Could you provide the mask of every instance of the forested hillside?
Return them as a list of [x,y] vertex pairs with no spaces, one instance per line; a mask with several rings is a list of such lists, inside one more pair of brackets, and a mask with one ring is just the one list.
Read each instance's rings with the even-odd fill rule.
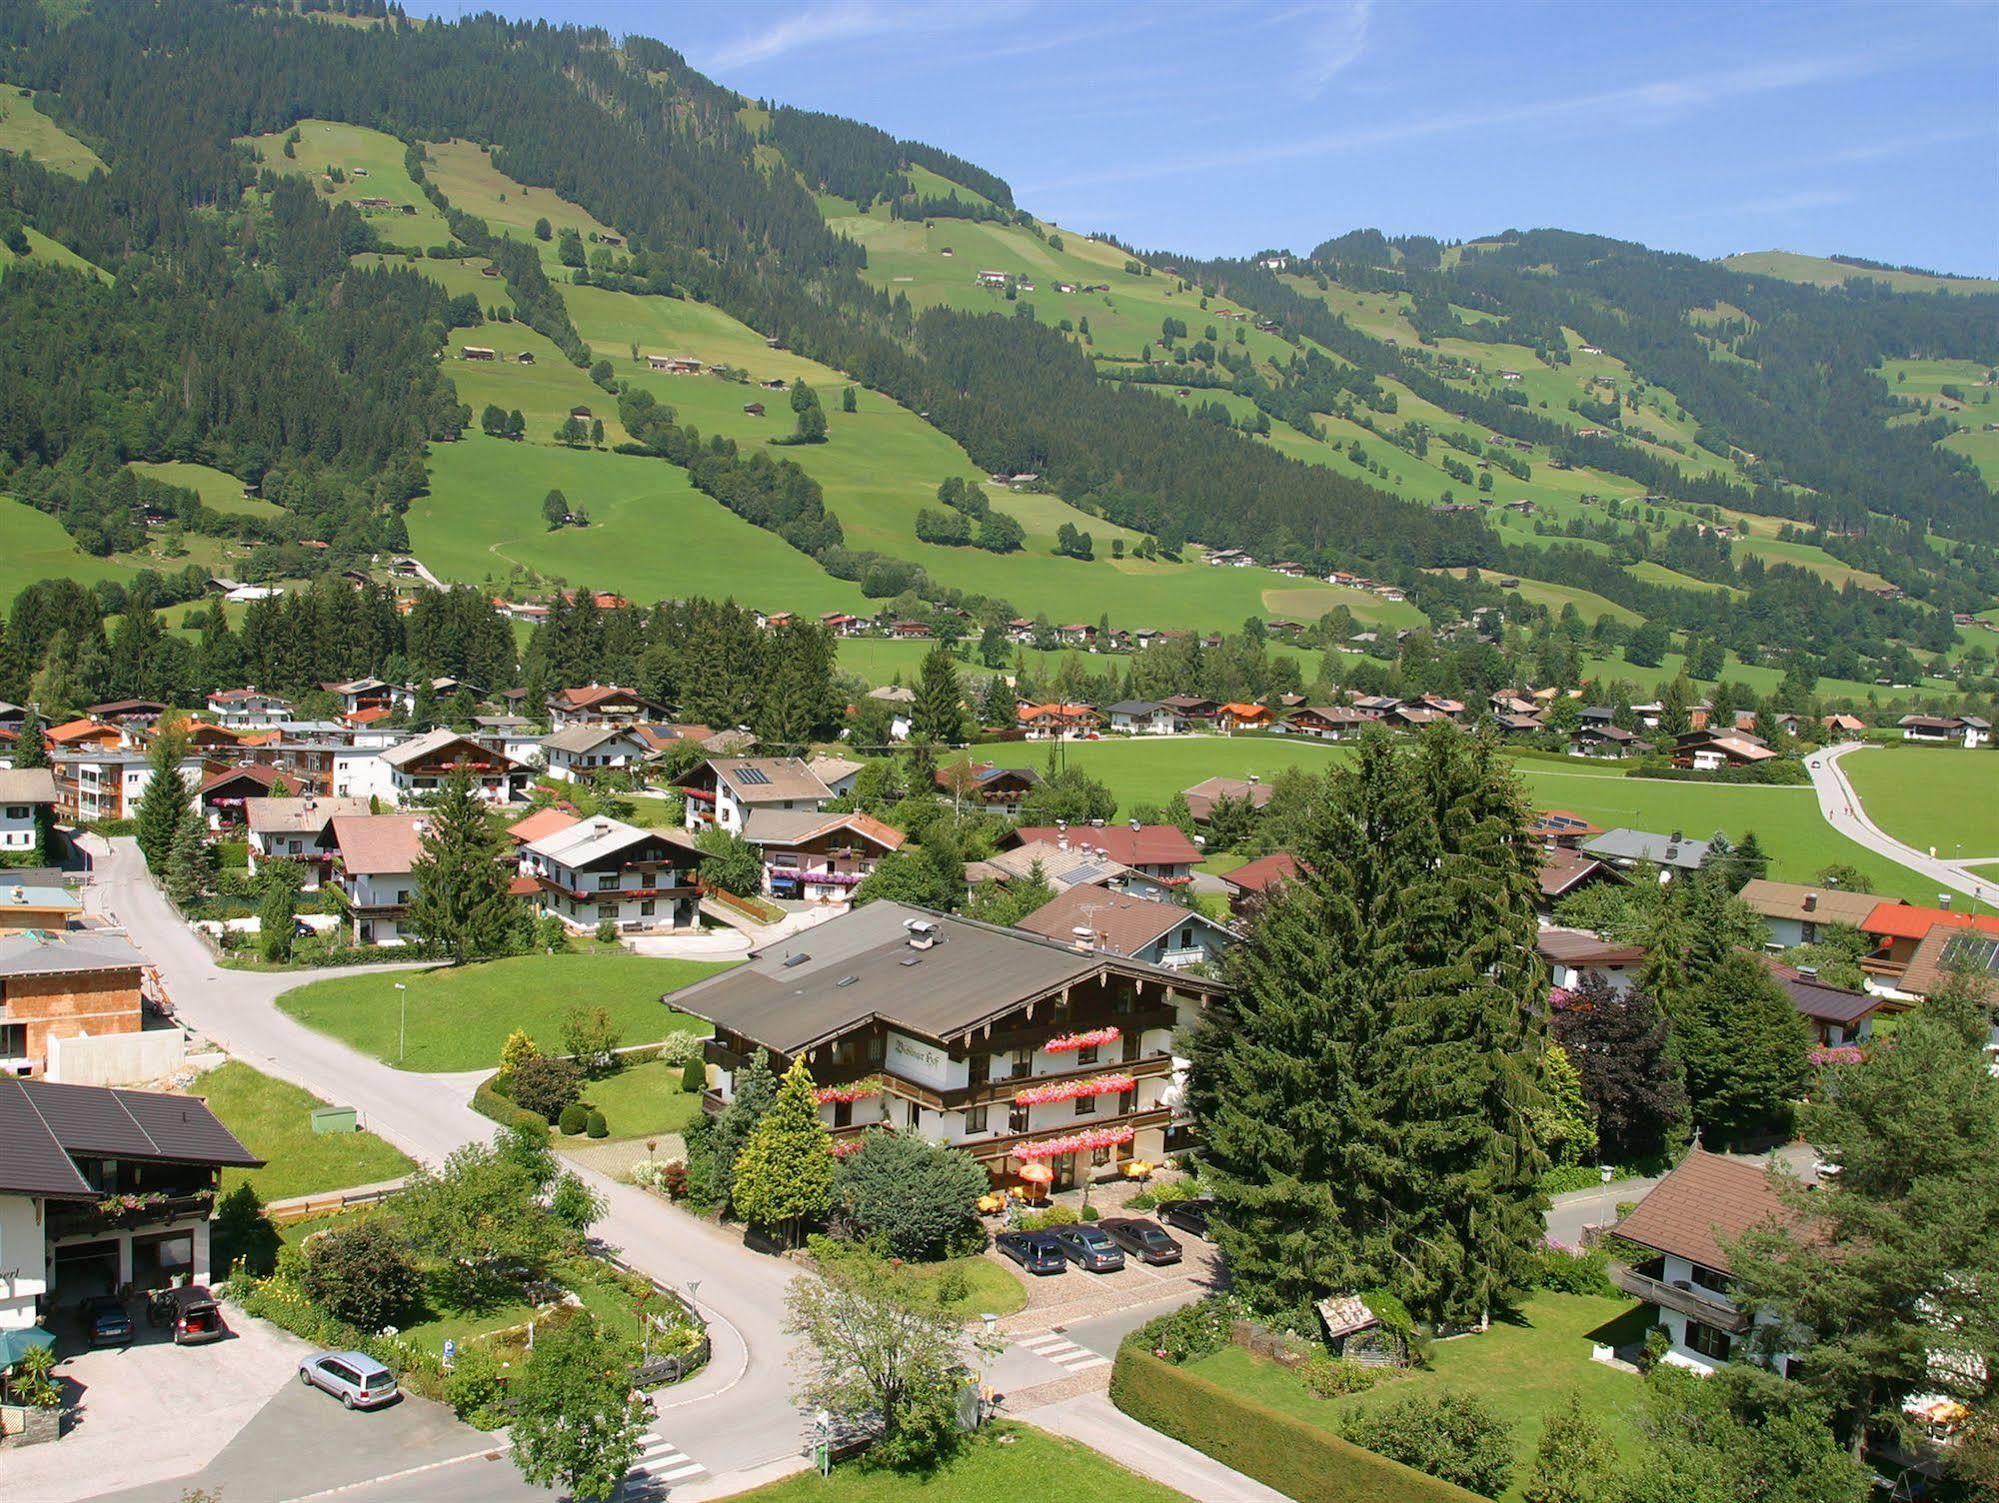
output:
[[[1447,629],[1494,605],[1522,631],[1566,623],[1568,663],[1615,657],[1641,672],[1775,670],[1858,694],[1885,683],[1934,696],[1977,686],[1993,661],[1980,618],[1999,603],[1999,430],[1985,431],[1999,347],[1999,294],[1888,271],[1824,287],[1565,231],[1508,232],[1459,246],[1352,231],[1301,255],[1198,262],[1039,221],[1002,178],[939,147],[717,87],[660,41],[487,17],[417,27],[391,5],[338,26],[268,5],[94,3],[58,27],[37,4],[0,3],[0,479],[11,513],[66,530],[80,578],[171,605],[215,573],[292,588],[348,570],[385,580],[390,556],[410,549],[441,575],[520,600],[587,585],[645,601],[729,593],[766,609],[971,613],[1208,632],[1267,618],[1342,623],[1315,643],[1391,659],[1403,648],[1382,627]],[[1288,571],[1207,567],[1225,547]]]

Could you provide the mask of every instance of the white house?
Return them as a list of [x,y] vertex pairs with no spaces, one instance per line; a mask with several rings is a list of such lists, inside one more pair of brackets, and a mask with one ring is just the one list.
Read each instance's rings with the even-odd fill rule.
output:
[[1111,729],[1138,735],[1159,735],[1172,734],[1179,728],[1180,722],[1171,708],[1159,702],[1143,700],[1114,702],[1107,710]]
[[329,825],[335,857],[334,875],[356,944],[398,945],[404,942],[402,930],[416,885],[411,871],[420,853],[425,821],[417,815],[363,815],[337,817]]
[[57,800],[57,792],[53,774],[48,768],[0,770],[0,852],[12,854],[29,853],[37,847],[43,827],[52,814]]
[[575,822],[523,844],[518,855],[521,874],[537,883],[539,912],[558,917],[573,932],[590,932],[608,919],[622,932],[662,931],[699,927],[698,866],[703,857],[691,838],[677,831],[643,830],[606,817]]
[[740,835],[752,810],[789,811],[819,811],[834,795],[800,758],[714,758],[684,775],[678,782],[685,795],[685,828],[697,830],[713,825]]
[[260,729],[286,725],[293,720],[293,707],[288,699],[250,687],[212,691],[207,697],[207,712],[215,723],[234,729]]
[[1955,740],[1961,742],[1966,749],[1975,749],[1991,744],[1992,728],[1989,722],[1977,716],[1936,716],[1912,714],[1903,716],[1898,722],[1906,742],[1942,743]]
[[393,806],[397,799],[389,767],[382,755],[384,748],[352,746],[336,748],[333,754],[332,792],[337,798],[374,799]]
[[358,817],[370,814],[370,804],[365,797],[308,797],[248,798],[244,805],[248,844],[247,865],[253,877],[262,862],[281,858],[300,862],[306,873],[306,889],[317,888],[331,867],[334,854],[328,829],[335,817]]
[[[0,1076],[0,1215],[0,1334],[56,1325],[56,1307],[129,1285],[144,1291],[178,1280],[205,1284],[211,1277],[209,1228],[220,1168],[256,1168],[263,1164],[238,1141],[198,1097]],[[113,1201],[111,1197],[133,1197],[135,1210]]]
[[913,690],[902,686],[888,685],[870,690],[867,697],[871,700],[889,705],[891,710],[890,736],[893,740],[902,741],[909,739],[913,726],[912,714],[916,696]]
[[1858,929],[1883,900],[1876,896],[1811,885],[1751,879],[1738,894],[1742,901],[1764,921],[1772,948],[1784,949],[1818,942],[1824,930],[1840,924]]
[[468,772],[475,796],[489,803],[509,804],[523,799],[532,776],[531,769],[481,741],[441,727],[399,743],[379,753],[395,803],[408,803],[438,792],[456,771]]
[[[1759,1165],[1695,1149],[1615,1227],[1616,1234],[1654,1255],[1617,1274],[1618,1286],[1653,1308],[1671,1343],[1663,1361],[1707,1373],[1744,1354],[1753,1327],[1776,1323],[1774,1314],[1742,1308],[1732,1296],[1732,1270],[1723,1244],[1774,1218],[1782,1222],[1789,1214]],[[1793,1357],[1779,1354],[1771,1365],[1784,1374]]]
[[1174,970],[1213,963],[1236,937],[1232,932],[1196,909],[1106,888],[1078,884],[1016,922],[1018,929],[1056,941],[1098,950]]
[[538,744],[550,777],[567,781],[579,781],[595,771],[633,767],[643,760],[646,753],[645,745],[634,732],[619,725],[569,725],[540,740]]
[[1577,990],[1591,974],[1603,980],[1615,994],[1624,992],[1634,983],[1637,967],[1647,955],[1644,947],[1607,942],[1586,931],[1550,927],[1539,931],[1535,948],[1548,967],[1552,986],[1569,991]]

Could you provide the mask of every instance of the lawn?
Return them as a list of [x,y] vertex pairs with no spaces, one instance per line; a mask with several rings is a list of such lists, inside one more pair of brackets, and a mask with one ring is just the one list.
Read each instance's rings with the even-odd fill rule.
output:
[[273,503],[244,495],[244,482],[227,472],[202,464],[180,461],[154,462],[132,461],[128,468],[163,483],[195,491],[205,506],[220,513],[274,519],[288,515],[282,508]]
[[1429,1369],[1348,1398],[1324,1401],[1309,1394],[1295,1373],[1234,1346],[1190,1364],[1189,1370],[1304,1421],[1334,1430],[1340,1416],[1391,1403],[1418,1389],[1446,1386],[1477,1395],[1512,1427],[1517,1459],[1512,1487],[1502,1497],[1517,1500],[1541,1434],[1543,1419],[1575,1390],[1627,1460],[1636,1454],[1639,1442],[1632,1418],[1643,1392],[1641,1378],[1589,1361],[1590,1346],[1602,1328],[1627,1316],[1634,1308],[1628,1300],[1539,1291],[1528,1299],[1516,1318],[1498,1320],[1489,1332],[1435,1343]]
[[700,1093],[683,1092],[681,1084],[682,1069],[654,1059],[588,1084],[582,1100],[604,1112],[611,1138],[636,1138],[683,1131],[700,1112]]
[[372,1132],[321,1134],[311,1131],[310,1112],[326,1103],[302,1088],[266,1075],[234,1059],[198,1077],[188,1094],[200,1096],[238,1139],[267,1164],[258,1170],[224,1169],[220,1183],[225,1192],[246,1181],[266,1202],[395,1179],[413,1170],[414,1162]]
[[[442,215],[410,177],[405,162],[406,148],[399,138],[370,128],[320,119],[299,120],[300,139],[289,158],[283,149],[289,130],[247,139],[262,165],[274,171],[307,177],[328,203],[353,203],[385,245],[419,249],[451,243],[452,236]],[[389,208],[361,207],[357,201],[364,198],[386,200]],[[337,183],[327,176],[327,168],[339,168],[344,180]],[[414,208],[414,213],[403,213],[404,204]]]
[[[563,1016],[575,1005],[603,1006],[611,1013],[626,1045],[656,1041],[669,1032],[705,1029],[706,1025],[660,1005],[660,997],[726,966],[703,962],[649,958],[620,954],[535,955],[433,970],[332,978],[281,995],[277,1005],[288,1015],[385,1062],[416,1071],[450,1072],[494,1068],[506,1036],[516,1028],[527,1030],[545,1049],[560,1049]],[[398,1059],[399,1008],[396,981],[407,984],[407,1055]]]
[[1022,1280],[1005,1265],[983,1255],[973,1255],[935,1263],[905,1264],[902,1272],[909,1283],[933,1288],[952,1275],[963,1275],[964,1292],[949,1302],[949,1308],[962,1319],[969,1320],[987,1312],[1004,1317],[1025,1307],[1027,1294]]
[[1999,755],[1988,749],[1969,751],[1959,748],[1889,746],[1847,755],[1839,763],[1862,800],[1865,813],[1884,831],[1919,849],[1933,849],[1945,860],[1999,857]]
[[836,1469],[828,1481],[810,1473],[799,1474],[741,1495],[741,1503],[992,1503],[996,1500],[1041,1497],[1087,1499],[1089,1503],[1183,1503],[1187,1496],[1134,1473],[1087,1447],[1025,1426],[1002,1422],[991,1427],[945,1465],[925,1474],[870,1470],[849,1463]]
[[129,565],[85,554],[53,516],[10,496],[0,495],[0,537],[6,540],[5,552],[0,552],[0,600],[10,607],[15,596],[27,585],[46,578],[66,577],[88,586],[107,578],[128,584],[136,571]]
[[28,157],[48,169],[81,178],[105,165],[97,154],[42,112],[20,86],[0,83],[0,149]]
[[446,1339],[454,1341],[462,1348],[469,1339],[524,1324],[535,1314],[534,1307],[517,1298],[506,1298],[475,1308],[466,1308],[455,1304],[441,1276],[426,1277],[425,1318],[401,1329],[402,1338],[421,1348],[440,1352]]

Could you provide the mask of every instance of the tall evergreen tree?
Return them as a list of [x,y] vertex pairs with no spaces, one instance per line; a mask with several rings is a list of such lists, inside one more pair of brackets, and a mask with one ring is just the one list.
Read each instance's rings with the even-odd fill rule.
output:
[[427,812],[428,825],[412,872],[414,890],[408,912],[407,927],[427,944],[459,963],[506,953],[517,941],[523,913],[508,892],[509,882],[501,845],[464,770],[453,772]]
[[716,1192],[726,1202],[732,1189],[736,1163],[744,1145],[777,1097],[778,1080],[770,1069],[767,1051],[758,1048],[735,1077],[733,1092],[729,1103],[717,1120],[707,1143],[714,1167]]
[[1738,951],[1729,955],[1690,989],[1685,1005],[1672,1019],[1675,1048],[1685,1068],[1692,1118],[1710,1139],[1729,1142],[1787,1127],[1791,1108],[1806,1086],[1812,1033],[1790,998],[1758,956]]
[[190,809],[185,812],[171,845],[162,884],[169,898],[178,908],[185,910],[206,888],[213,876],[214,858],[203,819],[197,811]]
[[50,765],[42,720],[38,711],[31,706],[25,713],[13,760],[14,767],[22,769],[42,768]]
[[782,1229],[792,1242],[803,1220],[823,1215],[828,1208],[837,1165],[829,1151],[829,1136],[820,1118],[811,1075],[802,1056],[794,1059],[780,1082],[775,1101],[753,1128],[736,1161],[731,1198],[746,1223],[769,1230]]
[[185,734],[171,722],[162,722],[156,731],[148,759],[151,772],[134,814],[134,834],[151,872],[162,874],[172,845],[187,809],[191,793],[179,767],[186,745]]
[[1518,1286],[1540,1233],[1537,1176],[1542,1164],[1528,1125],[1541,1040],[1536,1017],[1544,976],[1533,952],[1532,885],[1520,795],[1489,750],[1444,730],[1407,758],[1381,733],[1364,738],[1354,765],[1333,775],[1304,822],[1303,876],[1279,890],[1226,965],[1236,990],[1193,1037],[1191,1095],[1221,1211],[1220,1238],[1238,1288],[1262,1308],[1293,1309],[1333,1291],[1388,1288],[1425,1319],[1475,1320]]
[[950,745],[963,741],[964,711],[962,690],[955,662],[945,649],[939,647],[931,650],[923,660],[912,709],[912,735],[916,739]]

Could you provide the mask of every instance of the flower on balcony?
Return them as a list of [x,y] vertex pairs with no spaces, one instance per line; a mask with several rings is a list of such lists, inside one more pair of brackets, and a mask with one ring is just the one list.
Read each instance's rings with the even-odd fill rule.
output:
[[1815,1047],[1808,1052],[1808,1060],[1815,1067],[1838,1064],[1843,1065],[1861,1063],[1865,1057],[1864,1051],[1858,1046],[1844,1045],[1845,1046]]
[[115,1194],[105,1197],[96,1204],[100,1215],[111,1216],[151,1210],[164,1206],[170,1198],[165,1192],[147,1192]]
[[843,1084],[820,1087],[814,1093],[817,1104],[851,1104],[855,1102],[880,1096],[884,1089],[883,1083],[875,1077]]
[[1137,1080],[1129,1074],[1112,1073],[1081,1080],[1054,1082],[1025,1088],[1015,1093],[1012,1099],[1016,1105],[1028,1106],[1060,1102],[1082,1098],[1124,1094],[1135,1089]]
[[1121,1032],[1115,1025],[1058,1036],[1043,1046],[1047,1053],[1075,1052],[1094,1047],[1105,1046],[1119,1041],[1122,1036]]
[[831,1140],[828,1145],[828,1153],[835,1158],[844,1158],[860,1152],[864,1141],[858,1136]]
[[1015,1156],[1026,1161],[1058,1157],[1073,1153],[1122,1146],[1130,1143],[1135,1137],[1134,1129],[1127,1127],[1104,1127],[1081,1131],[1056,1138],[1021,1145],[1013,1150]]

